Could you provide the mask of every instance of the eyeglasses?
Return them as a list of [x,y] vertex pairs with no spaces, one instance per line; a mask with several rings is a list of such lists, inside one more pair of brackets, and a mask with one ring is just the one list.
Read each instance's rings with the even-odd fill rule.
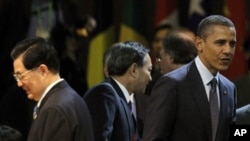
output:
[[17,73],[13,74],[13,76],[17,82],[22,81],[25,77],[25,75],[34,70],[32,69],[30,70],[25,71],[27,72],[21,73]]

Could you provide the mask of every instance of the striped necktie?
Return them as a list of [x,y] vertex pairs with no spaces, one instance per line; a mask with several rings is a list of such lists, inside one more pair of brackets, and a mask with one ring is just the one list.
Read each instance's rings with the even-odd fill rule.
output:
[[38,107],[36,105],[33,110],[33,119],[35,120],[37,117]]
[[215,141],[217,130],[218,123],[219,119],[219,106],[217,92],[216,88],[217,84],[217,80],[214,78],[213,78],[210,83],[211,86],[210,95],[209,101],[210,105],[211,118],[212,122],[212,133],[213,141]]

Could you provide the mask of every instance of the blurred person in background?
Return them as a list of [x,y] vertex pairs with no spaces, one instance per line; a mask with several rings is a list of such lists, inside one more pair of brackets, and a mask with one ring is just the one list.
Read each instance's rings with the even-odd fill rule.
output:
[[161,24],[155,27],[151,44],[150,49],[150,55],[152,62],[153,67],[152,72],[152,80],[148,85],[145,92],[146,95],[150,95],[152,88],[155,83],[162,74],[160,73],[160,69],[159,64],[157,60],[159,58],[159,54],[161,49],[163,46],[163,40],[164,38],[169,32],[173,27],[173,26],[167,23],[163,23],[165,24]]
[[243,46],[243,50],[248,67],[248,72],[245,74],[241,76],[234,80],[232,81],[235,83],[237,90],[237,106],[238,108],[246,105],[250,103],[250,37],[248,37],[244,42]]
[[0,125],[0,141],[26,141],[23,139],[23,135],[17,130],[11,127],[4,125]]
[[163,48],[161,48],[160,52],[160,56],[158,60],[160,65],[161,74],[165,74],[174,70],[192,61],[197,55],[197,51],[194,40],[195,35],[192,35],[192,32],[187,30],[181,29],[172,29],[168,34],[163,40]]

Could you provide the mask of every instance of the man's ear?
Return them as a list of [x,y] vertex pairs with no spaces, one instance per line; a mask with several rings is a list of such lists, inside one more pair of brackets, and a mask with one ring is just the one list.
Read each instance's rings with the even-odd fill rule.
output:
[[45,64],[41,64],[38,68],[40,73],[43,75],[48,73],[49,69],[48,68]]
[[174,58],[170,55],[167,56],[171,59],[170,60],[171,64],[174,64]]
[[198,51],[198,52],[203,50],[203,48],[204,40],[201,38],[197,36],[195,40],[196,47]]
[[132,76],[134,79],[136,77],[137,73],[138,65],[135,63],[131,64],[131,65],[128,70],[128,71],[131,77]]

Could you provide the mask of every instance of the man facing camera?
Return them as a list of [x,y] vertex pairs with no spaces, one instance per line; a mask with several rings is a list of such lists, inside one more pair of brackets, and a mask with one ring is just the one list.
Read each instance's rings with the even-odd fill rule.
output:
[[224,141],[228,141],[230,130],[230,126],[234,121],[236,106],[236,89],[233,83],[218,72],[227,70],[233,58],[235,52],[236,38],[236,32],[234,24],[228,18],[218,15],[213,15],[205,18],[199,24],[197,32],[196,46],[198,51],[198,56],[188,64],[166,74],[157,81],[152,91],[150,103],[146,117],[143,136],[143,141]]

